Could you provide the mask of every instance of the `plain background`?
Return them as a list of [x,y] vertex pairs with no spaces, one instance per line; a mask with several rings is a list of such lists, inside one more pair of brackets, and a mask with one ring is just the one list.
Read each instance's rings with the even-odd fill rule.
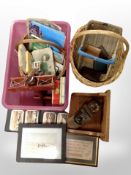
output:
[[[110,142],[108,143],[100,141],[99,156],[99,166],[96,168],[91,167],[60,164],[40,164],[16,163],[17,134],[9,133],[4,132],[4,129],[6,117],[6,110],[1,104],[0,109],[0,174],[3,175],[36,175],[36,174],[40,175],[44,174],[49,175],[73,175],[71,174],[80,175],[78,174],[85,175],[89,174],[92,175],[104,175],[117,174],[121,175],[125,174],[127,175],[131,174],[131,135],[131,72],[131,53],[129,53],[121,76],[112,84],[97,88],[89,87],[79,82],[74,76],[70,66],[70,95],[73,92],[102,92],[110,89],[112,93],[111,96],[110,125]],[[9,37],[10,28],[13,21],[19,19],[25,19],[31,17],[46,18],[52,20],[66,21],[70,23],[72,32],[71,33],[71,38],[77,29],[82,25],[93,19],[111,23],[120,26],[124,29],[123,34],[128,40],[130,44],[131,38],[131,32],[130,13],[131,9],[130,0],[126,0],[122,1],[118,0],[87,0],[73,1],[69,0],[64,1],[60,0],[39,0],[35,1],[31,0],[1,0],[0,3],[0,76],[1,74],[0,83],[0,99],[2,96],[4,76]]]

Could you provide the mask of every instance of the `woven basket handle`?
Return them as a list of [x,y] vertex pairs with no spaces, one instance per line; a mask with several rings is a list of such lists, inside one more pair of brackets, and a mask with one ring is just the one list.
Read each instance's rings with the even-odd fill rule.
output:
[[33,43],[37,43],[48,44],[55,47],[60,51],[62,52],[64,50],[58,46],[58,45],[53,42],[45,40],[37,39],[23,39],[17,44],[17,48],[19,44]]
[[109,65],[112,64],[114,64],[116,59],[114,58],[113,58],[106,60],[102,58],[94,56],[94,55],[87,53],[81,50],[81,46],[78,50],[78,53],[79,55],[85,57],[83,58],[87,58],[101,63]]
[[[104,35],[108,36],[113,37],[119,40],[119,42],[122,42],[123,44],[123,51],[124,49],[123,55],[124,59],[126,57],[129,50],[129,44],[125,38],[120,35],[115,33],[111,31],[99,30],[85,30],[87,31],[83,31],[79,32],[74,36],[72,44],[73,42],[74,44],[74,40],[75,40],[81,36],[86,35],[91,35],[95,34],[100,35]],[[124,47],[125,44],[125,49]]]

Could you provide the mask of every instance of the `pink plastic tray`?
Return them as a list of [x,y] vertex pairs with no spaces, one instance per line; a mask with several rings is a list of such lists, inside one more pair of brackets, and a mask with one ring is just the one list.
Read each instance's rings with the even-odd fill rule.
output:
[[43,104],[41,100],[39,101],[34,99],[33,97],[35,93],[36,92],[31,91],[25,92],[9,92],[8,89],[10,82],[10,77],[14,77],[19,75],[18,68],[18,64],[17,60],[18,60],[15,48],[17,44],[24,35],[27,34],[26,27],[26,21],[24,20],[19,20],[14,22],[12,27],[11,30],[9,44],[8,50],[7,61],[5,76],[4,87],[3,93],[2,102],[5,107],[9,109],[24,109],[28,110],[29,109],[57,111],[64,111],[66,108],[68,104],[69,84],[69,66],[70,38],[70,26],[68,23],[61,21],[55,21],[55,23],[59,25],[66,34],[66,44],[65,42],[67,56],[66,59],[66,84],[65,101],[64,105],[60,106],[53,106],[50,104],[47,106],[43,106]]

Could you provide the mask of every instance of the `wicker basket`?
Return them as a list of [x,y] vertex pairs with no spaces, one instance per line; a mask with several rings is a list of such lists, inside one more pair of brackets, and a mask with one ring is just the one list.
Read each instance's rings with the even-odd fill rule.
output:
[[[123,36],[122,38],[122,30],[120,27],[109,24],[91,20],[88,24],[87,24],[79,28],[73,38],[71,44],[71,63],[73,71],[77,79],[83,83],[90,86],[97,87],[110,83],[117,79],[121,72],[122,72],[125,60],[129,50],[129,45],[127,41]],[[114,64],[110,62],[112,61],[112,59],[108,60],[108,66],[107,73],[103,76],[102,74],[101,79],[101,81],[97,82],[90,80],[89,79],[82,76],[78,69],[78,62],[81,58],[79,54],[78,55],[78,51],[81,47],[82,46],[89,44],[95,47],[99,47],[102,46],[106,49],[107,53],[113,57],[113,59],[115,55],[115,60]],[[94,60],[95,62],[97,58],[95,56]]]

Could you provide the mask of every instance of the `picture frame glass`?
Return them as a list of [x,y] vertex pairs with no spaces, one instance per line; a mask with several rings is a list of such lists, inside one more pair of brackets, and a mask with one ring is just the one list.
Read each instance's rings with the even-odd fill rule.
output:
[[[24,128],[23,131],[22,139],[21,152],[21,157],[26,158],[36,158],[53,159],[61,159],[61,139],[58,139],[62,137],[62,132],[59,128],[55,129],[46,128],[46,130],[42,128]],[[53,133],[52,131],[53,129]]]
[[17,155],[17,161],[27,161],[46,162],[56,162],[54,161],[62,162],[65,158],[65,151],[63,147],[64,144],[65,146],[65,137],[63,137],[65,132],[65,127],[62,125],[56,126],[58,125],[51,124],[53,125],[47,124],[48,125],[32,124],[21,124],[19,130],[18,142]]

